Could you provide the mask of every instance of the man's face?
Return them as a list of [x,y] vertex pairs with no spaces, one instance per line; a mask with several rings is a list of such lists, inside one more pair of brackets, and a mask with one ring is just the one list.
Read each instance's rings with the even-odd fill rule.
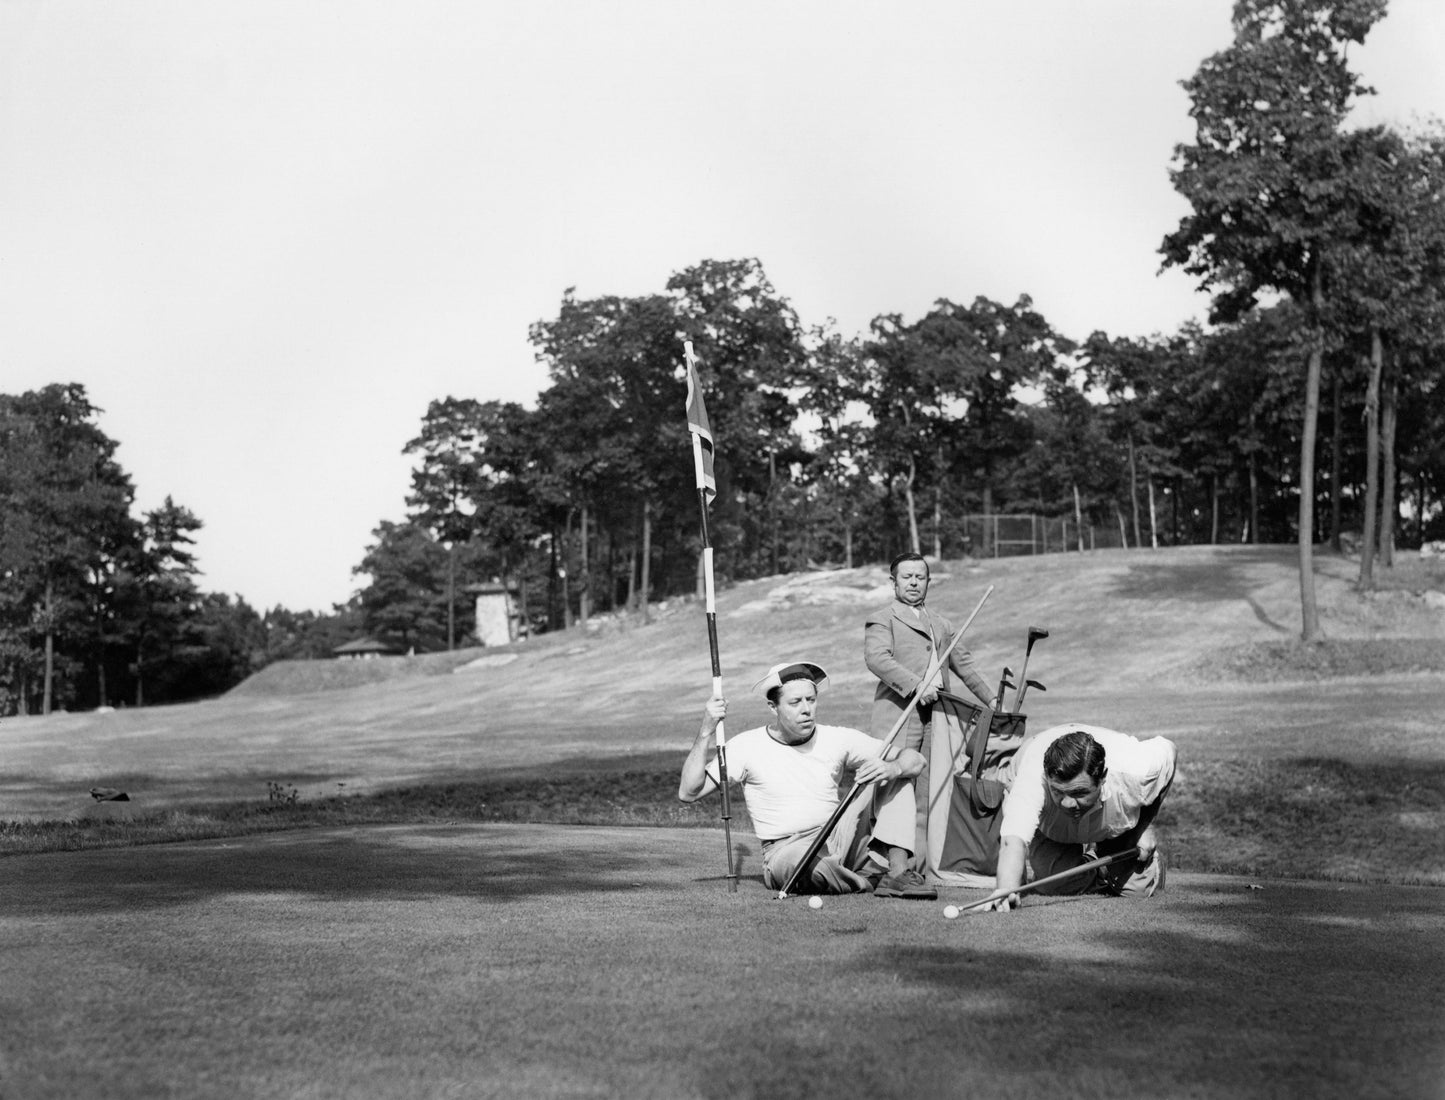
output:
[[899,564],[893,579],[895,595],[898,600],[910,606],[918,606],[924,602],[929,584],[929,572],[926,562],[909,560]]
[[1047,777],[1047,783],[1052,798],[1065,812],[1076,818],[1082,817],[1099,804],[1101,796],[1101,784],[1095,782],[1085,771],[1068,780],[1058,780],[1052,777]]
[[776,717],[776,727],[784,744],[799,744],[811,738],[815,730],[816,686],[809,680],[795,680],[784,684],[778,692],[777,702],[769,704]]

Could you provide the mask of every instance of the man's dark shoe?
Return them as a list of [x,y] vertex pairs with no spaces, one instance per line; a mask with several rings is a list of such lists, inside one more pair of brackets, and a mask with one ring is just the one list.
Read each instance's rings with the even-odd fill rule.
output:
[[880,879],[874,890],[875,896],[911,900],[932,900],[938,898],[937,890],[925,880],[919,872],[909,869],[897,875],[886,875]]

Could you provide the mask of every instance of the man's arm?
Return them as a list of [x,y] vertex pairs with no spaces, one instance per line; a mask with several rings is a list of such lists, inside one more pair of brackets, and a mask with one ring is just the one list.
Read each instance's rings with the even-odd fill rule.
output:
[[706,705],[701,726],[682,768],[678,797],[682,801],[688,803],[694,802],[717,789],[718,783],[707,771],[707,766],[714,754],[714,733],[726,714],[726,702],[721,696],[713,696]]
[[1001,839],[996,874],[996,891],[1007,891],[1010,896],[995,903],[993,907],[1003,909],[1017,906],[1018,898],[1012,892],[1017,890],[1024,882],[1025,866],[1028,843],[1020,837],[1004,835]]
[[925,758],[918,751],[907,749],[895,749],[882,756],[872,756],[862,762],[855,770],[854,777],[856,783],[887,782],[895,780],[916,778],[925,767]]
[[1154,737],[1140,743],[1141,755],[1145,763],[1144,792],[1148,800],[1141,806],[1138,821],[1126,832],[1100,845],[1099,852],[1105,854],[1137,846],[1139,850],[1138,864],[1145,865],[1152,859],[1157,846],[1157,839],[1152,824],[1172,784],[1175,772],[1177,750],[1172,741],[1162,737]]
[[994,690],[978,671],[970,652],[962,643],[954,646],[949,658],[949,665],[974,695],[987,707],[1003,709],[1003,698],[994,699]]
[[922,679],[920,674],[908,668],[899,661],[894,651],[895,642],[890,610],[887,618],[877,616],[869,618],[865,625],[864,654],[866,667],[894,693],[906,699],[911,695]]

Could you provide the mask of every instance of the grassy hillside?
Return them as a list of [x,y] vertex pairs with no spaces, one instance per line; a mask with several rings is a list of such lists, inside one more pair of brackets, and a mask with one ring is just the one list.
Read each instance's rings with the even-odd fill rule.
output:
[[[303,798],[374,791],[399,785],[631,766],[631,762],[681,759],[711,680],[702,608],[694,601],[674,601],[650,622],[610,620],[498,650],[365,662],[307,662],[271,668],[223,698],[195,705],[5,720],[0,726],[0,819],[71,817],[89,808],[92,785],[126,788],[140,809],[190,801],[267,798],[278,786]],[[1390,734],[1389,755],[1418,760],[1442,759],[1435,724],[1445,660],[1445,613],[1431,607],[1423,592],[1445,589],[1445,567],[1400,569],[1404,589],[1366,599],[1353,590],[1355,562],[1327,556],[1318,561],[1319,604],[1330,644],[1305,650],[1293,643],[1300,623],[1293,549],[1236,547],[1104,552],[950,564],[937,569],[930,604],[961,622],[990,583],[996,587],[967,638],[990,681],[1006,663],[1018,669],[1029,624],[1047,627],[1052,635],[1035,649],[1029,672],[1048,686],[1029,705],[1031,723],[1083,720],[1191,739],[1191,752],[1219,758],[1297,755],[1303,742],[1320,754],[1374,758],[1382,750],[1337,716],[1352,707]],[[735,730],[763,721],[767,710],[748,688],[770,663],[798,656],[817,660],[831,673],[823,720],[864,725],[874,682],[862,661],[862,618],[889,599],[885,571],[876,567],[751,581],[720,592],[718,634]]]

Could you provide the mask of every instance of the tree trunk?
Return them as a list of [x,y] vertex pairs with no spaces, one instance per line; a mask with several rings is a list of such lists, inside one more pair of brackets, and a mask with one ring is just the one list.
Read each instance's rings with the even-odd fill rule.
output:
[[1151,535],[1151,549],[1158,549],[1156,513],[1154,482],[1151,474],[1147,479],[1147,492],[1149,511],[1149,519]]
[[[1250,544],[1258,544],[1259,518],[1259,498],[1257,448],[1251,447],[1248,459],[1248,484],[1249,488],[1248,515],[1248,540]],[[1249,418],[1251,441],[1254,437],[1255,412],[1252,407]]]
[[1393,568],[1396,519],[1398,513],[1395,454],[1398,388],[1397,374],[1386,367],[1381,395],[1381,509],[1379,533],[1380,563],[1387,568]]
[[1080,492],[1075,482],[1072,486],[1077,533],[1077,544],[1079,552],[1084,552],[1084,541],[1081,502]]
[[1211,516],[1211,530],[1210,541],[1211,545],[1217,545],[1219,540],[1219,481],[1217,472],[1212,472],[1210,476]]
[[1383,365],[1383,348],[1378,328],[1371,325],[1371,349],[1365,407],[1366,433],[1366,479],[1359,577],[1359,587],[1363,592],[1373,589],[1373,567],[1376,543],[1376,518],[1379,505],[1379,406],[1380,378]]
[[1337,369],[1333,381],[1333,403],[1331,469],[1331,511],[1330,546],[1335,553],[1342,553],[1341,529],[1342,521],[1342,456],[1343,442],[1342,401],[1343,381]]
[[[645,498],[643,503],[642,530],[641,589],[641,605],[643,623],[650,622],[649,600],[650,594],[650,567],[652,522],[650,500]],[[776,553],[776,542],[773,549]]]
[[[779,535],[780,524],[778,514],[776,484],[776,455],[770,448],[768,456],[769,480],[766,500],[769,546],[770,573],[777,576],[780,572]],[[646,588],[644,584],[644,610],[647,597]],[[647,502],[644,506],[644,516],[647,516]],[[644,524],[648,523],[645,517]]]
[[579,615],[581,622],[585,627],[591,612],[589,550],[589,509],[587,504],[583,504],[581,509],[580,526],[580,538]]
[[942,561],[941,527],[942,523],[943,465],[943,451],[941,445],[937,448],[936,465],[936,481],[934,493],[933,536],[933,550],[935,559]]
[[571,570],[572,525],[575,509],[569,507],[565,517],[562,547],[562,584],[563,628],[570,630],[574,624],[571,597],[571,592],[573,585]]
[[1306,642],[1314,641],[1320,633],[1313,569],[1315,447],[1316,442],[1321,370],[1324,351],[1322,270],[1317,258],[1312,275],[1312,322],[1315,326],[1308,360],[1300,458],[1298,538],[1302,619],[1302,639]]
[[845,523],[844,528],[845,556],[845,568],[853,569],[853,525],[851,521]]
[[1134,543],[1135,547],[1142,546],[1138,496],[1138,478],[1133,434],[1131,429],[1128,435],[1128,466],[1130,486],[1130,495],[1133,525]]
[[42,715],[49,715],[52,709],[54,656],[53,583],[47,579],[45,591],[45,628]]
[[910,548],[912,553],[921,553],[921,544],[917,518],[916,504],[913,489],[916,476],[916,464],[911,453],[908,464],[908,474],[904,485],[906,507],[908,514],[910,537]]
[[638,539],[636,531],[630,544],[628,556],[628,579],[626,601],[625,607],[629,613],[636,610],[637,586],[637,549]]
[[1127,549],[1129,545],[1127,534],[1125,517],[1121,507],[1115,501],[1116,510],[1119,526],[1121,538],[1121,547]]
[[447,545],[448,557],[447,598],[447,647],[449,653],[455,649],[455,564],[456,546],[455,541],[449,540]]

